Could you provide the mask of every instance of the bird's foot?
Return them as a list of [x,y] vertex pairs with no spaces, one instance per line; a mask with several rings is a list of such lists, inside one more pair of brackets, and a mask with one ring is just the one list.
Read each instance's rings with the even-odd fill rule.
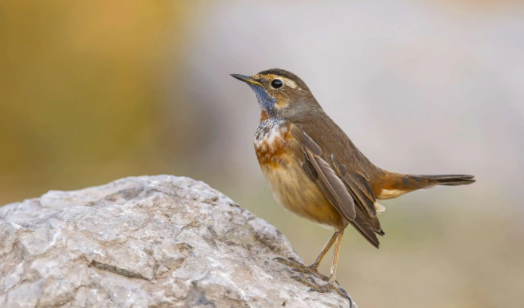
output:
[[293,271],[297,272],[314,274],[324,281],[328,281],[329,279],[330,278],[324,275],[319,272],[316,266],[307,266],[297,261],[293,258],[286,259],[284,258],[278,257],[273,259],[274,260],[278,262],[286,265],[290,267]]
[[307,277],[310,279],[305,279],[300,276],[292,276],[291,278],[309,287],[311,289],[308,291],[314,291],[322,293],[325,293],[333,290],[339,294],[342,298],[348,299],[350,308],[352,307],[352,300],[348,293],[335,282],[328,281],[328,283],[321,285],[317,284],[311,277]]
[[297,267],[292,269],[296,272],[307,273],[311,273],[316,275],[322,280],[327,282],[329,279],[330,278],[320,273],[316,267],[306,266],[302,267]]
[[305,267],[305,265],[304,265],[293,258],[291,257],[287,259],[286,258],[278,257],[277,257],[273,259],[273,260],[283,264],[287,265],[291,267]]

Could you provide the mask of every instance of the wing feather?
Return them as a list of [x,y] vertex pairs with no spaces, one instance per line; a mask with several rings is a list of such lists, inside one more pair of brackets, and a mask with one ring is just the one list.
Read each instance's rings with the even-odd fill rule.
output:
[[322,158],[323,153],[320,147],[302,130],[303,147],[305,154],[305,160],[303,167],[306,173],[312,178],[328,200],[347,221],[352,225],[374,246],[378,248],[379,244],[376,234],[385,235],[376,216],[376,211],[374,203],[376,199],[370,186],[366,179],[357,173],[351,174],[344,165],[337,162],[331,157],[334,168]]
[[369,224],[367,222],[364,218],[367,215],[359,208],[357,208],[357,215],[355,220],[349,223],[357,230],[357,231],[367,239],[369,243],[371,243],[374,247],[379,248],[379,241],[376,235],[377,233],[380,235],[384,235],[383,232],[381,233],[376,232],[373,227]]
[[366,179],[356,172],[348,172],[347,168],[342,164],[337,161],[333,156],[332,158],[332,162],[335,169],[338,173],[343,181],[350,189],[355,195],[358,200],[358,204],[362,206],[363,208],[371,218],[376,217],[376,210],[374,205],[376,201],[374,194],[371,187]]
[[338,177],[336,173],[325,160],[321,158],[322,152],[320,148],[307,134],[303,132],[303,136],[304,150],[307,156],[309,162],[313,167],[317,175],[317,184],[328,200],[332,203],[342,216],[349,221],[353,221],[356,216],[355,204],[353,198],[347,189],[343,181]]

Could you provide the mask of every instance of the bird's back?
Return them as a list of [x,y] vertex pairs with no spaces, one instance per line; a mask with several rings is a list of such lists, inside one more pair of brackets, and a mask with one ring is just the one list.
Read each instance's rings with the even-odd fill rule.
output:
[[358,149],[344,132],[323,110],[319,109],[307,114],[302,115],[301,118],[293,119],[293,123],[299,126],[306,133],[322,148],[325,160],[329,162],[336,160],[350,170],[360,173],[368,179],[371,183],[380,182],[380,178],[384,177],[385,171],[377,167]]

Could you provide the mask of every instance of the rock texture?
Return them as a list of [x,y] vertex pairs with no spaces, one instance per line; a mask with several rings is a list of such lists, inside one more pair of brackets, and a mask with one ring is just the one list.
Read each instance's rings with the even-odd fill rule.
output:
[[272,259],[276,257],[291,257],[300,260],[285,237],[275,228],[236,204],[229,198],[205,184],[188,178],[169,176],[145,176],[119,180],[106,185],[71,192],[51,191],[39,198],[0,207],[0,307],[217,307],[349,307],[349,301],[332,292],[324,294],[309,292],[307,287],[289,278],[296,273]]

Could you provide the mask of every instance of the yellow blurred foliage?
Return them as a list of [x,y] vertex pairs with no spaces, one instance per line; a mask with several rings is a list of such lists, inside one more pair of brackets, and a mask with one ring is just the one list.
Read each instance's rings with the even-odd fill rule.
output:
[[16,194],[11,198],[5,194],[13,193],[9,186],[23,180],[25,187],[55,180],[54,174],[66,173],[73,178],[59,180],[89,184],[85,180],[74,178],[82,175],[77,169],[89,169],[114,160],[121,162],[132,161],[137,164],[151,140],[152,116],[162,95],[162,80],[167,68],[175,66],[177,54],[173,44],[176,35],[182,35],[185,2],[179,1],[2,1],[0,5],[0,72],[0,146],[0,204],[25,196]]

